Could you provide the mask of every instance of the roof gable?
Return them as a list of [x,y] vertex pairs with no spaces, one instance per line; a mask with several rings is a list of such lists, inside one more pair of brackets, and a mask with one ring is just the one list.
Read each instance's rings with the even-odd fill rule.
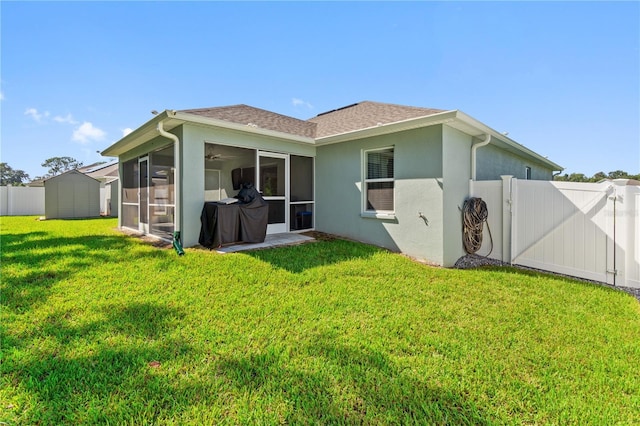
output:
[[311,138],[315,136],[315,132],[316,124],[311,122],[298,119],[284,115],[242,104],[238,105],[208,108],[182,110],[179,112],[202,116],[244,125],[266,129]]
[[367,101],[361,102],[320,114],[306,121],[317,124],[315,137],[320,138],[374,127],[421,117],[424,117],[446,111],[438,109],[407,106]]

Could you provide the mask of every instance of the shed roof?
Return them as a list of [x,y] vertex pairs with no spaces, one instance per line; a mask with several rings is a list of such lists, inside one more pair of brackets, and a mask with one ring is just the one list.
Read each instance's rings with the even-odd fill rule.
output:
[[60,178],[72,176],[72,175],[79,176],[79,179],[88,179],[92,181],[94,181],[99,184],[99,181],[96,179],[75,169],[74,170],[70,170],[60,174],[48,178],[43,181],[46,187],[46,183],[52,181],[60,179]]

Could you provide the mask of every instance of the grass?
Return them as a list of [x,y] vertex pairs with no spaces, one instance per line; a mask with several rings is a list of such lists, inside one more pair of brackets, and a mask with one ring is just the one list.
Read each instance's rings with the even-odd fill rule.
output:
[[433,268],[371,246],[339,240],[254,252],[223,255],[191,248],[180,258],[171,250],[159,250],[115,231],[115,219],[37,221],[29,217],[2,217],[0,224],[2,256],[1,318],[0,424],[615,424],[640,424],[640,305],[632,296],[602,287],[552,276],[504,268],[467,271]]

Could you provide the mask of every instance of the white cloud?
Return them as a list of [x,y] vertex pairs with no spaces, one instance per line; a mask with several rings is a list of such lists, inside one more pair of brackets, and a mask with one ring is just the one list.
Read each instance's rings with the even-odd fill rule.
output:
[[31,116],[35,121],[39,123],[41,122],[43,118],[47,118],[50,114],[47,110],[43,113],[37,112],[39,111],[35,108],[29,108],[25,111],[24,115]]
[[59,123],[78,124],[78,122],[74,120],[71,114],[67,114],[67,115],[63,117],[61,116],[56,116],[52,119],[55,121]]
[[124,128],[126,129],[122,129],[122,137],[124,137],[131,133],[134,130],[130,128]]
[[292,103],[294,107],[304,106],[308,108],[309,109],[313,109],[313,107],[310,103],[298,98],[292,98]]
[[6,100],[5,99],[5,97],[3,92],[1,90],[0,93],[0,101]]
[[82,144],[87,144],[93,141],[100,141],[104,139],[106,134],[103,130],[93,126],[93,124],[89,122],[85,122],[75,130],[74,130],[72,139]]

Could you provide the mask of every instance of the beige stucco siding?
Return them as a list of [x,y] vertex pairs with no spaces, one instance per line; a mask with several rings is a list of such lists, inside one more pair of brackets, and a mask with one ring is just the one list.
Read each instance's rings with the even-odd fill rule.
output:
[[[440,264],[442,260],[442,234],[443,228],[442,205],[442,126],[425,128],[318,147],[316,158],[316,229],[387,248],[393,251],[400,251],[414,257]],[[381,148],[394,145],[395,203],[395,219],[384,219],[362,217],[362,150]],[[426,221],[418,216],[422,213]]]

